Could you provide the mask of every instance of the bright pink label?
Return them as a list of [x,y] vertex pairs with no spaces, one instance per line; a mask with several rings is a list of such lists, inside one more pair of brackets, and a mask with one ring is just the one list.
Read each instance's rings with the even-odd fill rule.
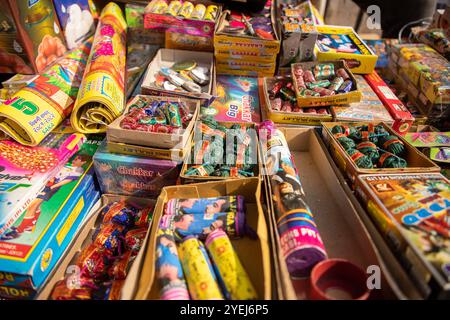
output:
[[211,21],[203,21],[199,20],[183,19],[171,16],[165,15],[150,13],[144,15],[144,25],[146,29],[152,29],[160,31],[167,31],[186,34],[197,36],[208,37],[213,37],[214,33],[215,23]]
[[281,250],[282,253],[285,258],[289,256],[292,253],[298,250],[303,248],[314,247],[321,251],[325,254],[325,249],[321,238],[318,232],[312,228],[305,226],[294,226],[286,231],[280,236]]

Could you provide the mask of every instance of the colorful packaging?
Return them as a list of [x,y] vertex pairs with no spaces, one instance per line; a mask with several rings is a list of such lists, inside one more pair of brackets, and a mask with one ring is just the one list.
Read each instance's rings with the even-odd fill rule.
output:
[[232,76],[218,75],[215,82],[216,98],[210,106],[209,108],[203,110],[204,114],[212,115],[216,121],[222,122],[245,123],[259,123],[261,120],[259,105],[259,98],[258,83],[256,78]]
[[98,200],[99,194],[95,188],[93,178],[92,157],[98,145],[98,141],[93,137],[85,142],[80,149],[69,161],[45,186],[39,194],[33,200],[28,202],[27,208],[15,223],[11,225],[9,229],[0,236],[0,272],[10,275],[10,280],[1,280],[0,289],[0,296],[8,298],[32,298],[40,288],[55,267],[92,206]]
[[0,130],[22,144],[34,146],[38,144],[69,115],[73,108],[91,47],[91,40],[89,40],[78,48],[66,54],[26,87],[14,94],[11,99],[6,101],[0,105]]
[[91,13],[88,0],[53,0],[56,12],[61,26],[64,32],[65,37],[68,49],[73,49],[78,46],[94,33],[95,29],[94,17]]
[[352,72],[362,74],[371,74],[375,67],[377,59],[378,58],[351,27],[335,26],[325,26],[317,26],[317,30],[319,33],[316,45],[316,53],[318,61],[328,61],[344,59],[348,67]]
[[103,9],[94,39],[93,46],[91,52],[73,111],[71,115],[71,124],[77,131],[87,133],[97,133],[106,131],[106,126],[119,116],[123,111],[125,107],[125,92],[126,46],[126,34],[127,26],[120,7],[116,4],[111,2]]
[[162,187],[175,184],[178,177],[181,163],[173,161],[148,158],[126,155],[110,153],[107,148],[105,141],[94,156],[94,164],[100,186],[102,193],[130,195],[140,197],[145,197],[156,198],[159,194]]
[[160,298],[163,300],[188,300],[190,299],[178,251],[175,242],[173,231],[169,229],[162,229],[158,229],[156,244],[156,278],[159,280],[161,289],[160,292]]
[[388,123],[393,123],[394,121],[389,112],[373,90],[361,75],[355,75],[355,77],[358,87],[363,97],[359,103],[351,103],[347,105],[332,106],[331,111],[336,122],[337,121],[382,121]]
[[413,279],[429,284],[431,288],[437,289],[435,293],[446,291],[448,298],[448,286],[450,279],[450,228],[449,219],[450,197],[450,182],[440,174],[393,174],[389,175],[368,175],[358,176],[357,191],[367,205],[367,209],[388,241],[411,275]]
[[237,196],[228,196],[209,198],[203,198],[199,199],[195,198],[187,199],[172,199],[167,202],[165,209],[165,214],[168,215],[195,214],[212,214],[220,212],[245,212],[244,197],[239,195]]
[[238,300],[249,300],[258,298],[256,291],[253,286],[250,279],[234,249],[226,233],[219,229],[209,234],[205,242],[206,247],[216,268],[218,276],[222,281],[224,294],[227,299]]
[[186,279],[191,297],[194,300],[223,300],[223,296],[219,287],[215,273],[210,260],[203,243],[193,236],[189,236],[184,239],[178,247],[178,252]]
[[1,173],[0,196],[1,201],[0,228],[0,236],[15,223],[30,203],[44,187],[59,171],[73,154],[78,151],[85,138],[82,134],[51,134],[37,147],[25,147],[11,141],[7,140],[0,141],[0,147],[2,150],[2,155],[0,159],[2,171]]
[[18,1],[14,0],[1,0],[0,7],[5,10],[0,14],[2,25],[0,29],[0,73],[9,73],[36,74],[41,72],[54,61],[65,53],[66,47],[63,34],[61,31],[55,11],[51,0]]
[[446,146],[450,146],[450,132],[409,132],[404,135],[405,140],[412,144],[413,146],[418,147],[433,147]]

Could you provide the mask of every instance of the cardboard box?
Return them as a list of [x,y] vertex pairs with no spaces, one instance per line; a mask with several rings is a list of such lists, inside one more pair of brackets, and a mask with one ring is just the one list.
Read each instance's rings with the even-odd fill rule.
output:
[[362,75],[354,75],[357,82],[358,88],[361,92],[362,96],[361,102],[344,105],[332,106],[331,109],[334,121],[350,121],[385,122],[391,125],[395,122],[394,121],[389,112],[373,90],[371,88]]
[[[404,168],[381,168],[367,169],[358,167],[332,134],[331,129],[336,125],[345,125],[349,126],[368,125],[364,122],[359,123],[337,122],[323,123],[322,134],[326,143],[330,150],[335,162],[353,185],[358,175],[366,174],[376,174],[380,173],[384,174],[393,173],[421,173],[439,172],[440,168],[427,158],[418,150],[406,141],[403,137],[399,135],[391,128],[384,123],[381,123],[385,129],[392,135],[397,136],[398,139],[403,142],[406,152],[403,158],[408,162],[408,167]],[[380,123],[373,123],[374,127]]]
[[214,82],[214,94],[216,97],[210,107],[202,109],[202,114],[214,116],[214,119],[219,122],[242,123],[258,123],[261,121],[260,112],[260,103],[258,89],[258,82],[256,78],[241,76],[217,75]]
[[358,195],[367,207],[368,212],[374,220],[381,232],[388,240],[392,249],[408,270],[411,277],[425,290],[431,290],[431,297],[447,300],[450,296],[450,258],[447,253],[450,245],[447,240],[449,228],[445,221],[450,204],[449,181],[440,174],[426,173],[418,174],[402,174],[368,175],[359,176],[356,189]]
[[[154,207],[156,202],[155,200],[107,194],[104,194],[90,213],[90,217],[84,224],[73,240],[72,244],[58,268],[45,286],[36,298],[38,300],[49,300],[54,287],[58,281],[63,280],[68,275],[72,273],[68,268],[75,265],[78,257],[82,250],[92,243],[92,238],[97,228],[101,225],[102,221],[101,211],[110,203],[123,200],[138,208]],[[144,246],[148,240],[149,233],[148,231],[140,251],[133,262],[131,267],[128,271],[121,293],[121,299],[126,299],[131,293],[135,284],[136,268],[139,269],[139,263],[142,259],[141,257]],[[148,229],[149,230],[152,223],[151,220]]]
[[[305,201],[311,209],[329,257],[346,259],[366,270],[370,266],[379,266],[381,271],[381,290],[372,290],[371,299],[392,299],[397,297],[401,294],[396,290],[396,279],[392,276],[391,269],[386,266],[385,261],[360,218],[354,206],[347,195],[334,170],[326,149],[314,128],[284,127],[277,127],[284,134],[297,169],[305,196]],[[285,261],[280,252],[279,236],[276,226],[276,221],[271,194],[270,176],[264,176],[267,189],[268,214],[271,218],[271,222],[275,230],[271,242],[276,248],[275,259],[280,271],[280,282],[276,284],[282,293],[280,299],[309,299],[309,279],[301,280],[294,280],[290,278]]]
[[91,170],[87,168],[85,173],[75,182],[42,204],[41,213],[37,221],[36,228],[31,234],[26,233],[14,239],[0,241],[0,252],[1,274],[6,276],[0,283],[0,296],[9,299],[32,299],[44,284],[52,270],[57,267],[60,259],[80,225],[92,206],[98,200],[99,194],[95,189]]
[[[217,57],[216,58],[216,72],[219,74],[233,74],[233,70],[240,71],[254,71],[260,73],[265,73],[273,75],[275,73],[276,65],[276,61],[268,62],[251,61],[247,61],[239,59],[229,59],[223,60]],[[222,72],[222,70],[229,70],[228,73]]]
[[[292,63],[304,61],[311,61],[314,57],[314,50],[318,34],[316,26],[316,19],[312,5],[310,1],[306,1],[300,4],[298,1],[284,1],[277,4],[277,19],[279,32],[282,36],[282,46],[280,56],[280,66],[288,66]],[[284,19],[288,20],[288,17],[301,20],[300,24],[294,23],[298,25],[300,30],[292,31],[286,28],[286,25],[281,21]],[[284,12],[282,5],[287,3],[295,6],[295,9],[286,9],[290,12]]]
[[[187,170],[196,165],[200,165],[195,161],[195,155],[193,148],[195,144],[195,140],[204,137],[200,134],[202,130],[198,130],[199,134],[196,133],[194,128],[193,141],[189,144],[191,146],[186,154],[180,173],[180,179],[183,184],[196,183],[212,181],[221,181],[233,179],[247,179],[242,177],[232,177],[210,176],[201,176],[187,175],[185,174]],[[258,178],[260,175],[260,163],[258,147],[259,147],[257,130],[253,124],[249,123],[247,124],[243,124],[246,128],[250,128],[254,130],[252,134],[252,139],[255,139],[250,142],[249,148],[251,149],[249,157],[252,159],[246,159],[243,161],[252,161],[248,164],[255,164],[253,172],[254,176],[248,178]],[[220,125],[230,128],[234,123],[219,122]],[[233,137],[228,138],[228,135],[224,139],[227,144],[227,139],[233,139]],[[226,154],[224,149],[224,166],[226,159]],[[255,161],[258,163],[251,163]]]
[[255,52],[251,52],[244,50],[224,48],[216,49],[215,48],[214,55],[217,61],[223,61],[232,60],[245,61],[265,63],[269,63],[276,64],[276,55],[272,54],[263,54]]
[[317,30],[319,33],[315,51],[316,51],[317,61],[326,61],[343,59],[351,71],[358,74],[369,74],[373,72],[377,61],[377,57],[358,35],[352,27],[324,25],[322,26],[317,26]]
[[97,177],[102,193],[125,195],[130,196],[155,198],[159,195],[160,189],[164,186],[176,184],[181,163],[175,161],[134,156],[123,154],[109,153],[105,140],[97,151],[94,157],[94,165]]
[[401,135],[405,134],[413,123],[414,122],[414,118],[404,105],[390,89],[377,73],[374,71],[373,73],[363,76],[367,82],[378,96],[388,110],[395,121],[392,126],[395,131]]
[[[156,55],[148,67],[141,88],[141,93],[145,95],[175,97],[200,99],[202,105],[208,105],[213,98],[211,94],[212,90],[212,84],[214,77],[214,72],[213,53],[166,49],[159,49]],[[202,87],[202,94],[197,93],[177,91],[168,91],[155,86],[155,76],[162,67],[172,67],[173,64],[177,62],[187,61],[192,60],[197,62],[199,66],[207,68],[209,72],[210,81],[208,85]]]
[[219,69],[219,67],[215,69],[218,75],[233,76],[254,77],[252,78],[264,77],[268,77],[273,76],[274,72],[268,72],[264,70],[257,69],[253,70],[246,70],[234,69],[229,67],[225,67],[221,66]]
[[142,271],[139,279],[137,292],[134,298],[138,300],[155,299],[159,299],[159,294],[160,286],[156,278],[155,258],[156,241],[156,237],[161,217],[164,213],[164,207],[168,200],[176,198],[197,198],[212,197],[230,195],[244,195],[247,215],[246,216],[247,222],[252,229],[256,231],[259,239],[253,240],[246,237],[232,241],[233,246],[248,275],[258,294],[258,298],[268,300],[272,298],[271,288],[271,271],[268,230],[260,200],[261,194],[261,184],[258,178],[246,179],[204,183],[181,186],[176,186],[163,188],[155,208],[150,234],[145,251],[144,261],[142,265]]
[[[200,105],[200,101],[189,99],[151,96],[138,95],[136,96],[128,102],[125,112],[118,118],[111,123],[107,128],[107,138],[108,142],[113,142],[152,147],[163,149],[183,149],[185,146],[191,133],[198,116]],[[181,102],[186,104],[193,116],[186,127],[181,134],[174,134],[151,132],[141,131],[137,130],[123,129],[120,126],[121,121],[125,118],[131,106],[140,100],[144,100],[150,103],[153,101],[164,101]]]
[[300,67],[304,70],[311,69],[316,65],[322,63],[333,64],[335,70],[342,68],[346,71],[353,83],[352,90],[347,93],[339,93],[334,95],[317,97],[308,96],[304,96],[300,95],[298,85],[295,77],[293,77],[294,85],[295,90],[297,98],[297,103],[300,108],[321,106],[338,105],[346,104],[360,101],[362,96],[358,88],[357,82],[354,76],[347,66],[344,61],[324,61],[320,62],[310,62],[296,63],[291,65],[291,69],[292,75],[296,67]]
[[[281,78],[286,78],[287,77],[266,77],[260,80],[263,92],[263,102],[261,104],[265,110],[266,115],[267,119],[271,120],[276,123],[289,124],[294,124],[309,125],[320,126],[321,122],[332,121],[332,116],[328,111],[328,114],[316,114],[300,112],[293,112],[273,111],[271,105],[268,90],[273,86],[274,82]],[[289,78],[292,76],[286,76]]]

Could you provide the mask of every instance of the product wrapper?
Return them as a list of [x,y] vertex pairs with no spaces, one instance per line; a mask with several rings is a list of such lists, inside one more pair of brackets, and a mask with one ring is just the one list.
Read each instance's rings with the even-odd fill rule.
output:
[[73,154],[78,151],[85,139],[84,135],[78,134],[52,134],[46,137],[38,147],[28,147],[9,140],[0,141],[0,235],[2,235],[21,215],[27,208],[30,203],[46,185],[61,169]]
[[251,282],[251,281],[231,243],[230,239],[224,231],[218,229],[209,234],[205,242],[206,247],[213,263],[214,263],[217,275],[222,286],[223,291],[227,299],[238,300],[249,300],[258,298],[257,293]]
[[189,236],[184,239],[182,243],[178,247],[178,252],[189,289],[189,292],[193,300],[223,300],[223,296],[221,291],[210,259],[203,243],[193,236]]
[[156,272],[161,288],[160,295],[162,300],[189,300],[189,294],[184,276],[183,270],[175,242],[174,236],[172,230],[168,229],[159,229],[157,237],[156,262]]
[[167,202],[165,210],[166,215],[195,214],[212,214],[220,212],[245,212],[244,201],[244,197],[239,195],[235,196],[228,196],[205,198],[176,199],[172,199]]
[[127,26],[120,7],[114,3],[109,3],[103,10],[97,28],[92,49],[75,105],[71,117],[71,124],[77,131],[85,133],[97,133],[106,131],[106,126],[119,116],[123,112],[125,105],[125,89],[126,43],[126,34]]
[[39,144],[42,140],[70,114],[75,102],[83,75],[91,47],[92,38],[78,48],[66,54],[27,86],[16,93],[11,98],[0,105],[0,130],[7,135],[24,145],[35,146]]

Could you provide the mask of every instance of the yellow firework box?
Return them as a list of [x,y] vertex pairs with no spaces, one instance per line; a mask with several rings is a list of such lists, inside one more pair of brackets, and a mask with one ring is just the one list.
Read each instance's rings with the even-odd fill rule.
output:
[[107,126],[123,112],[125,105],[124,85],[125,75],[126,53],[126,34],[127,26],[120,7],[114,3],[110,3],[103,9],[97,29],[92,49],[74,109],[71,116],[71,124],[77,131],[85,133],[94,133],[105,132]]

